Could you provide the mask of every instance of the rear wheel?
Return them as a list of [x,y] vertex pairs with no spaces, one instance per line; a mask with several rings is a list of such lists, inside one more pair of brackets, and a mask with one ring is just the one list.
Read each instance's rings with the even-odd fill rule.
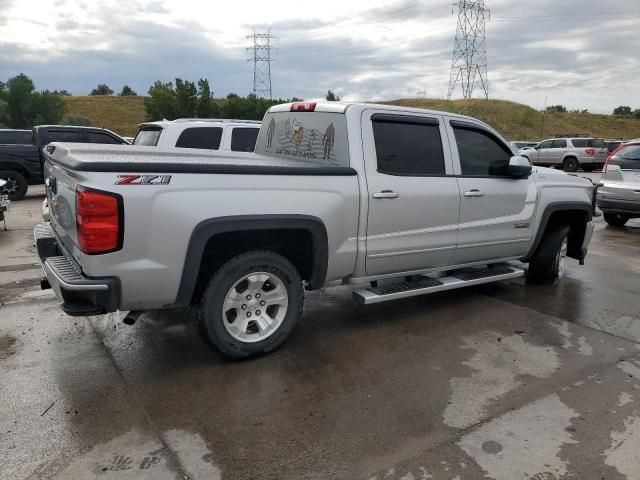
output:
[[603,217],[606,223],[612,226],[617,227],[623,227],[630,218],[623,215],[612,213],[603,213]]
[[568,241],[569,226],[563,225],[554,228],[545,233],[537,250],[529,263],[529,267],[527,271],[527,279],[528,283],[543,284],[553,283],[564,275]]
[[578,170],[579,164],[576,158],[572,157],[567,157],[563,162],[563,170],[569,172],[574,172]]
[[4,179],[7,183],[2,187],[0,187],[0,193],[8,195],[10,200],[15,201],[23,199],[27,193],[28,187],[27,181],[21,173],[14,171],[0,171],[0,179]]
[[225,355],[234,358],[245,358],[269,353],[279,347],[293,332],[302,313],[304,292],[301,278],[295,267],[284,257],[271,251],[252,251],[237,256],[222,265],[210,280],[202,296],[198,311],[198,322],[201,334],[210,345]]

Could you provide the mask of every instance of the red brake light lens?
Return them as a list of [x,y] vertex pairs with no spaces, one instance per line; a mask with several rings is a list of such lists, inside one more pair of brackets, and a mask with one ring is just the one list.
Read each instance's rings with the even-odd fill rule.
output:
[[122,246],[124,221],[123,217],[122,200],[120,196],[112,193],[93,190],[79,185],[76,190],[76,219],[78,243],[81,251],[86,254],[102,254],[119,250]]
[[291,105],[290,110],[292,112],[312,112],[314,111],[316,106],[316,102],[296,102]]

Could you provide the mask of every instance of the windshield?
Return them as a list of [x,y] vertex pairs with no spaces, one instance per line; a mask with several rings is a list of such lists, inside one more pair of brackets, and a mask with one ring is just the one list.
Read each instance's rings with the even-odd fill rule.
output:
[[610,165],[618,165],[622,169],[631,169],[635,170],[640,169],[640,145],[631,145],[633,146],[628,146],[618,151],[615,156],[612,157],[609,162]]
[[154,127],[155,128],[144,128],[139,131],[133,142],[133,145],[156,146],[158,142],[162,129]]

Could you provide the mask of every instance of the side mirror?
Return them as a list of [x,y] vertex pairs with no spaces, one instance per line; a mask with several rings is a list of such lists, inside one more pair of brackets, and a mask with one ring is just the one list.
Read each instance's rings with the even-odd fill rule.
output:
[[527,158],[520,156],[514,156],[510,158],[509,163],[507,169],[507,175],[516,178],[525,178],[529,177],[532,171],[532,167]]

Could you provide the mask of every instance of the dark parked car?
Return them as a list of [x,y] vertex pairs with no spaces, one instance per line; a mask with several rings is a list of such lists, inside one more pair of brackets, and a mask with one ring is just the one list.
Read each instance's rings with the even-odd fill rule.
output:
[[623,142],[622,140],[605,140],[606,147],[609,154],[613,152],[624,143]]
[[[99,128],[68,126],[44,125],[34,127],[33,131],[25,130],[0,130],[0,177],[7,181],[1,192],[9,195],[10,200],[20,200],[26,195],[29,185],[43,184],[43,167],[42,148],[51,142],[95,143],[104,144],[128,144],[123,138],[108,130]],[[7,140],[7,144],[3,144],[3,138]],[[29,138],[27,143],[27,133]]]

